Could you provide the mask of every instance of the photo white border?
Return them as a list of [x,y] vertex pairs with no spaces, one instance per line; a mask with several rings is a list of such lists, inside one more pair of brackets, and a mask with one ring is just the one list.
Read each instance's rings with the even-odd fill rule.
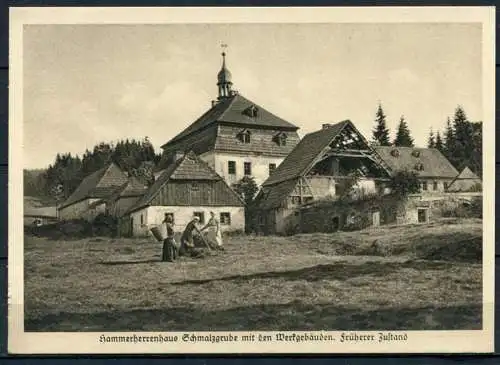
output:
[[[14,354],[121,354],[152,353],[163,354],[188,353],[192,354],[229,353],[426,353],[489,353],[494,351],[494,281],[495,221],[494,217],[495,197],[495,7],[340,7],[238,8],[224,7],[160,8],[106,8],[52,7],[34,8],[10,8],[9,85],[9,193],[8,322],[8,352]],[[100,343],[99,338],[103,333],[79,332],[24,333],[23,251],[23,28],[24,24],[157,24],[180,23],[402,23],[414,23],[483,23],[482,77],[483,81],[483,222],[484,226],[483,245],[483,330],[473,331],[407,331],[390,333],[406,333],[409,340],[380,343],[376,342],[342,343],[337,342],[249,342],[193,343],[182,341],[183,333],[163,333],[163,335],[179,335],[181,340],[175,343]],[[104,333],[107,336],[128,336],[132,333]],[[155,336],[160,333],[134,332],[139,336],[151,335]],[[250,332],[272,335],[272,332]],[[327,332],[338,337],[339,332]],[[359,330],[358,334],[373,333]],[[242,332],[230,332],[241,336]],[[218,332],[213,335],[225,335]]]

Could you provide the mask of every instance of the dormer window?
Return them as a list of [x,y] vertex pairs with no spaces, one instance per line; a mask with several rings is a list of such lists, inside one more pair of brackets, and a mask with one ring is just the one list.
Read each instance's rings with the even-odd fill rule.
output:
[[287,140],[287,135],[284,133],[279,133],[273,138],[276,143],[280,146],[286,146]]
[[415,166],[415,170],[419,171],[423,171],[424,169],[424,167],[422,163],[417,163]]
[[399,150],[395,149],[394,149],[392,150],[391,151],[391,156],[395,157],[399,157]]
[[252,118],[256,118],[258,115],[258,109],[255,105],[251,105],[251,106],[244,110],[244,114]]
[[242,130],[238,135],[239,140],[243,143],[250,143],[251,141],[251,134],[249,130]]
[[416,150],[415,150],[413,151],[412,152],[412,156],[417,158],[420,157],[420,151]]

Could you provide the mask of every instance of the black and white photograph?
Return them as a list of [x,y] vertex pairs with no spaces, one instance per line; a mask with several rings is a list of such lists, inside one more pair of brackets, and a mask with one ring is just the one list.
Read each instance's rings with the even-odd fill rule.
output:
[[9,210],[9,350],[16,353],[288,353],[493,352],[494,258],[494,8],[404,8],[274,8],[120,8],[11,8]]

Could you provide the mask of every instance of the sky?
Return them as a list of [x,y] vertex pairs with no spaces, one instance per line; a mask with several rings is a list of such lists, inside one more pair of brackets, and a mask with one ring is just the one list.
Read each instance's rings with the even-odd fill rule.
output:
[[111,142],[127,138],[143,139],[147,135],[157,150],[206,111],[217,96],[216,77],[221,65],[221,43],[227,44],[227,65],[232,74],[234,87],[244,96],[284,119],[297,125],[301,136],[321,128],[321,123],[332,123],[350,119],[366,137],[370,140],[379,101],[386,114],[392,140],[401,115],[405,117],[417,145],[425,147],[430,129],[443,131],[447,117],[452,117],[457,104],[464,108],[470,120],[482,120],[481,24],[442,23],[330,24],[182,24],[148,25],[29,25],[24,28],[23,52],[24,168],[43,168],[53,163],[56,153],[82,154],[101,141]]

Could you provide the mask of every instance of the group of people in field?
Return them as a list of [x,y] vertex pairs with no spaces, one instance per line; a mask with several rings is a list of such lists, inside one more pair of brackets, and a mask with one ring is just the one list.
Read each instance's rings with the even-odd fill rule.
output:
[[[192,255],[195,251],[195,234],[211,248],[219,250],[224,250],[219,220],[216,217],[214,212],[210,212],[210,218],[206,225],[201,228],[198,227],[200,219],[196,216],[187,224],[181,236],[179,244],[174,238],[175,232],[175,223],[172,215],[167,213],[162,224],[165,224],[166,228],[166,237],[163,242],[163,248],[162,261],[174,262],[179,256]],[[215,239],[215,247],[206,241],[201,232],[211,230]]]

